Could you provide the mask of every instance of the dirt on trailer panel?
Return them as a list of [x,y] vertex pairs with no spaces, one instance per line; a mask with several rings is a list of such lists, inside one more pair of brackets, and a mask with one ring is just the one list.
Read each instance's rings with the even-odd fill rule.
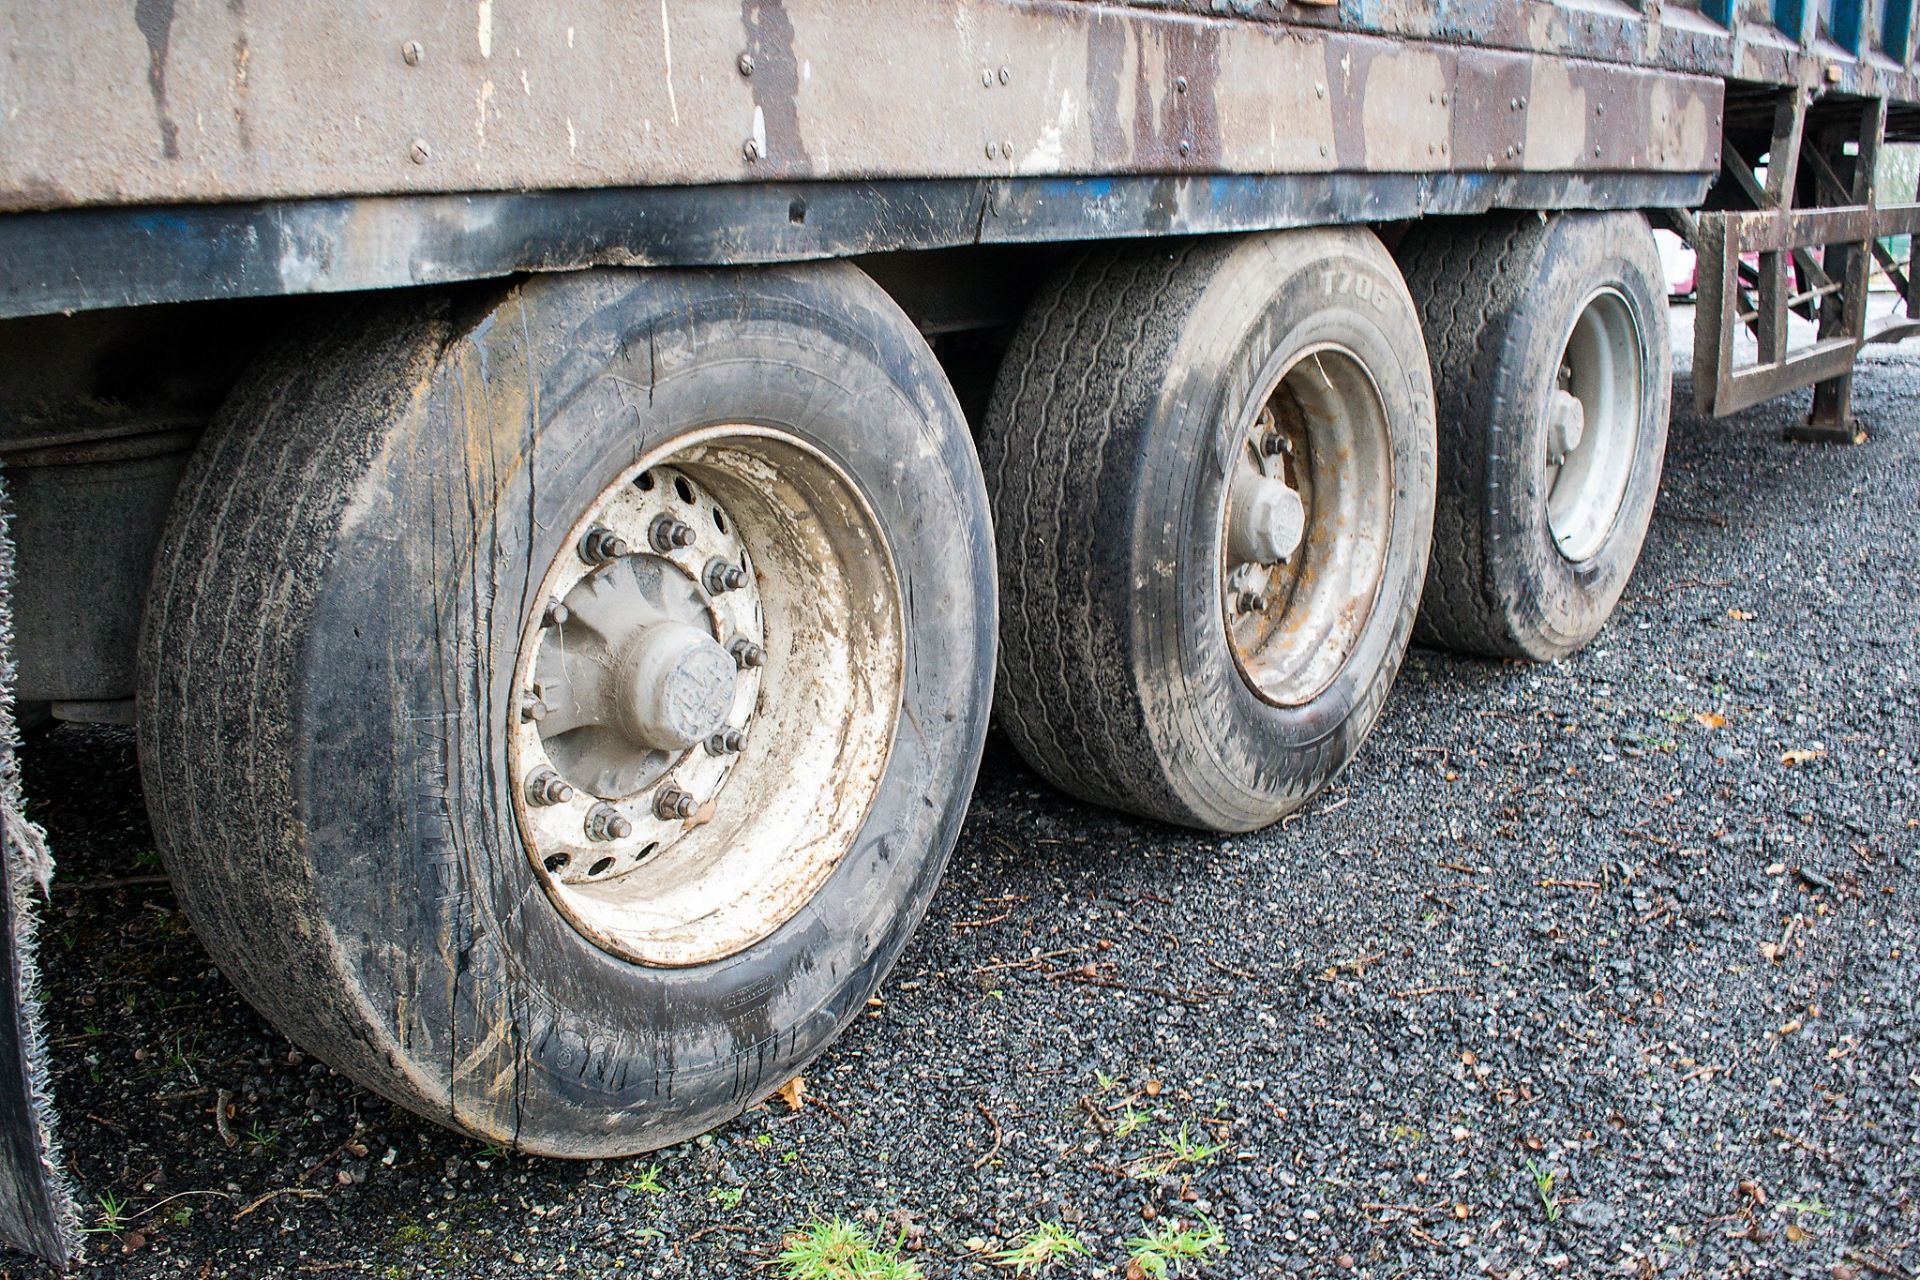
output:
[[963,0],[948,6],[888,0],[853,7],[841,0],[741,4],[704,0],[651,9],[602,0],[566,9],[352,3],[323,10],[162,3],[111,7],[97,0],[75,7],[12,5],[0,12],[0,43],[33,78],[29,108],[0,112],[0,210],[302,198],[350,194],[503,191],[790,180],[1220,173],[1712,173],[1717,167],[1722,88],[1719,79],[1514,49],[1389,38],[1359,30],[1202,19],[1153,9]]
[[1038,1220],[1059,1223],[1092,1251],[1060,1275],[1122,1277],[1134,1239],[1206,1215],[1227,1247],[1199,1277],[1304,1273],[1409,1280],[1469,1275],[1904,1275],[1920,1245],[1915,1199],[1920,779],[1920,591],[1909,551],[1920,534],[1920,343],[1867,357],[1858,401],[1874,435],[1862,449],[1809,448],[1780,438],[1807,411],[1804,395],[1721,422],[1678,410],[1652,536],[1620,612],[1595,647],[1560,665],[1525,668],[1417,650],[1357,766],[1307,813],[1270,832],[1227,840],[1142,823],[1063,799],[994,745],[946,884],[893,979],[841,1042],[810,1069],[798,1111],[776,1099],[704,1139],[636,1160],[578,1163],[515,1159],[393,1110],[293,1050],[216,975],[175,908],[151,849],[126,737],[67,728],[32,746],[27,778],[65,863],[45,932],[68,1148],[87,1185],[88,1254],[104,1276],[522,1277],[531,1274],[781,1277],[780,1242],[814,1215],[843,1215],[937,1277],[980,1274]]

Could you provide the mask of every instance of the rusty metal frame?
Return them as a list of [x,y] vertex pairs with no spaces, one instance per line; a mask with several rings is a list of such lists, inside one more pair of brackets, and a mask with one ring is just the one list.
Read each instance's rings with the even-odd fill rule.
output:
[[[1807,95],[1789,90],[1778,101],[1764,178],[1731,147],[1722,155],[1727,175],[1755,210],[1703,213],[1691,221],[1690,235],[1698,256],[1698,308],[1695,331],[1694,383],[1699,410],[1721,417],[1800,387],[1816,387],[1812,416],[1794,435],[1821,440],[1862,439],[1851,415],[1851,378],[1859,346],[1891,330],[1868,331],[1866,307],[1869,277],[1876,257],[1887,264],[1906,301],[1910,325],[1917,299],[1883,243],[1886,237],[1920,231],[1920,204],[1879,205],[1872,177],[1887,118],[1885,100],[1867,99],[1859,103],[1858,126],[1815,139],[1807,137]],[[1818,322],[1816,340],[1798,347],[1789,343],[1789,318],[1795,314]],[[1742,328],[1752,331],[1758,351],[1754,362],[1735,363],[1736,339]],[[1843,181],[1828,153],[1839,154],[1851,142],[1850,179]],[[1810,191],[1818,203],[1797,207],[1797,199]]]

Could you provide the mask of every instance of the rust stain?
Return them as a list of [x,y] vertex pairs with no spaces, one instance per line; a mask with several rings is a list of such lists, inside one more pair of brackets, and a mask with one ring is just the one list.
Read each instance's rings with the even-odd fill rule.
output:
[[177,128],[171,117],[168,103],[167,74],[171,29],[174,18],[174,0],[137,0],[134,15],[136,24],[147,44],[149,52],[148,83],[154,103],[164,158],[171,160],[179,157]]
[[794,26],[782,0],[744,0],[741,15],[747,38],[746,52],[753,60],[753,71],[747,81],[755,107],[755,137],[760,140],[765,162],[781,172],[798,173],[812,170],[801,129],[798,110],[799,66],[794,50]]

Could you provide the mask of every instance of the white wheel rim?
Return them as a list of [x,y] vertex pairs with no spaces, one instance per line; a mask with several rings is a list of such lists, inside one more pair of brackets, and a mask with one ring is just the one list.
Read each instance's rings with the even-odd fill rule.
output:
[[665,967],[704,963],[736,953],[778,929],[812,898],[847,853],[877,792],[897,724],[903,679],[903,602],[877,519],[839,465],[794,437],[768,428],[726,425],[685,436],[630,467],[598,496],[565,540],[533,598],[517,661],[509,731],[509,770],[516,823],[538,879],[556,906],[590,941],[629,960]]
[[[1644,380],[1640,323],[1631,303],[1618,290],[1608,287],[1595,291],[1584,303],[1571,328],[1556,373],[1555,390],[1548,395],[1545,468],[1548,526],[1558,551],[1569,561],[1582,562],[1598,553],[1610,535],[1624,505],[1640,443]],[[1556,410],[1570,407],[1564,396],[1578,404],[1579,437],[1572,446],[1556,422]]]

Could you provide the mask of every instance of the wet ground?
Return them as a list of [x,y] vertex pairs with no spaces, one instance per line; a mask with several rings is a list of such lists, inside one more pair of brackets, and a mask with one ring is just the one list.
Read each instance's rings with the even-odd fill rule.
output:
[[944,888],[876,1007],[810,1070],[802,1109],[774,1100],[694,1144],[640,1159],[580,1164],[521,1159],[463,1140],[368,1096],[286,1042],[227,986],[195,943],[160,874],[125,736],[63,728],[28,750],[28,786],[62,864],[43,938],[66,1152],[84,1189],[89,1258],[106,1274],[137,1276],[773,1275],[782,1237],[815,1214],[862,1220],[931,1276],[986,1274],[989,1255],[1038,1220],[1061,1223],[1091,1250],[1053,1275],[1125,1276],[1130,1239],[1169,1219],[1216,1224],[1227,1250],[1197,1275],[1771,1275],[1912,1277],[1920,1265],[1920,349],[1875,352],[1858,388],[1872,440],[1854,450],[1784,443],[1804,395],[1719,423],[1678,408],[1650,546],[1617,616],[1592,650],[1552,668],[1413,654],[1378,730],[1351,771],[1305,813],[1251,838],[1205,837],[1117,817],[1052,794],[996,739]]

